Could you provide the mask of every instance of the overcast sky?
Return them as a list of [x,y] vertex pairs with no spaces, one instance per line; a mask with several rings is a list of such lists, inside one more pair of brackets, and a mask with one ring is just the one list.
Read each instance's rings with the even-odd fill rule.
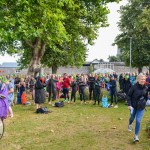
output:
[[87,61],[91,61],[95,59],[102,59],[106,61],[108,61],[107,59],[108,57],[113,55],[113,56],[117,54],[117,46],[112,46],[112,44],[114,41],[115,37],[119,34],[119,30],[117,26],[117,22],[119,21],[119,16],[120,16],[117,10],[119,10],[121,5],[123,5],[127,4],[127,0],[122,0],[119,4],[117,3],[112,3],[108,4],[108,6],[110,10],[110,14],[108,16],[108,22],[110,25],[108,27],[104,28],[100,28],[99,31],[99,36],[96,41],[95,39],[95,44],[93,46],[89,46],[89,50],[87,54],[88,54]]
[[[125,5],[127,2],[127,0],[122,0],[119,4],[115,3],[112,3],[108,4],[108,6],[110,10],[110,14],[108,16],[108,23],[110,24],[109,27],[103,28],[102,27],[99,31],[99,36],[96,41],[95,39],[95,44],[93,46],[89,46],[89,50],[87,54],[88,54],[87,59],[87,61],[91,61],[95,59],[102,59],[106,61],[109,56],[116,55],[117,53],[117,48],[116,46],[112,46],[112,42],[113,43],[115,38],[119,33],[118,26],[117,28],[117,23],[119,20],[119,13],[117,11],[120,7],[121,5]],[[0,56],[0,64],[2,64],[4,62],[14,62],[18,59],[16,57],[12,57],[7,55],[3,56]]]

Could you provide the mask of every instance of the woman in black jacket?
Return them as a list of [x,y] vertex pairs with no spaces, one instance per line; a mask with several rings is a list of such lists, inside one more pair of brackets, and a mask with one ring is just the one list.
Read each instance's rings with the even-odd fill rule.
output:
[[133,86],[131,87],[127,96],[127,99],[128,107],[130,110],[130,116],[128,128],[128,131],[131,131],[132,127],[132,124],[136,116],[135,134],[134,138],[134,142],[139,142],[138,133],[139,135],[141,121],[143,116],[146,104],[147,97],[148,93],[147,87],[145,86],[146,76],[141,73],[137,77],[137,83]]
[[35,85],[35,101],[37,109],[41,107],[40,104],[44,103],[46,98],[46,96],[44,88],[44,83],[43,85],[40,77],[37,77]]
[[81,104],[82,104],[82,100],[84,100],[85,105],[86,103],[86,96],[85,89],[87,85],[86,78],[83,76],[81,76],[81,78],[78,84],[79,88],[79,92]]

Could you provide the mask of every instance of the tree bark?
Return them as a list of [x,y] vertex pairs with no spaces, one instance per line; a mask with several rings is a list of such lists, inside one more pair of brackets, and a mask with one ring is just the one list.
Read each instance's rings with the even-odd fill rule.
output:
[[45,52],[45,43],[42,43],[40,39],[36,39],[35,43],[32,49],[32,56],[28,69],[28,75],[33,75],[35,78],[39,72],[40,74],[41,67],[41,63],[40,63],[43,56]]
[[138,73],[142,73],[142,67],[139,66],[138,69]]
[[52,66],[52,74],[56,74],[57,72],[58,67],[56,66]]

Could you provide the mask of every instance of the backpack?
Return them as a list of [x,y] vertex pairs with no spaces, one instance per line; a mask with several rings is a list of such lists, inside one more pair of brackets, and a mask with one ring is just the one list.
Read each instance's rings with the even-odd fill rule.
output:
[[63,107],[64,106],[64,102],[55,102],[54,106],[57,107]]
[[122,100],[126,100],[127,99],[127,95],[122,91],[121,91],[117,93],[117,97]]
[[47,114],[49,113],[48,109],[46,107],[44,108],[38,108],[36,111],[36,113]]
[[22,92],[21,99],[21,103],[24,104],[28,101],[27,96],[28,95],[24,92],[23,94]]

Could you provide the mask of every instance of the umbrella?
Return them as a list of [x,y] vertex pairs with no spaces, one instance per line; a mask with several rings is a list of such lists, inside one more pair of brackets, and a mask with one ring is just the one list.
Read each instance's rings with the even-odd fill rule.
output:
[[100,68],[94,71],[94,73],[98,74],[99,73],[103,74],[107,73],[111,73],[116,72],[114,70],[107,68]]

